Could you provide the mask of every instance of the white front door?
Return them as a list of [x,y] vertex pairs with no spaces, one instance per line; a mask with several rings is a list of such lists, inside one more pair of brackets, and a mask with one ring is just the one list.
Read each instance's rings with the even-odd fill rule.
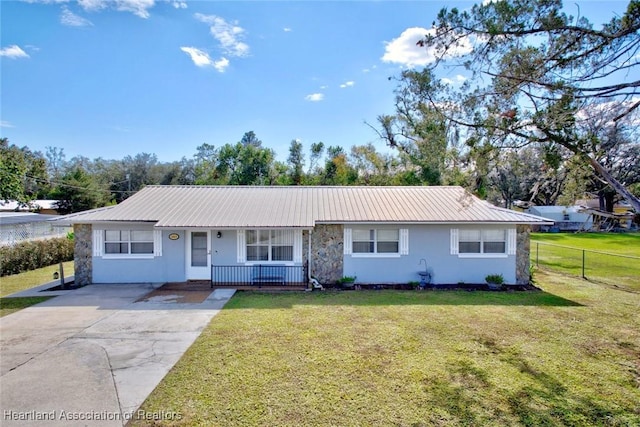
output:
[[188,280],[207,280],[211,278],[211,244],[210,231],[188,231],[186,240],[187,264],[186,268]]

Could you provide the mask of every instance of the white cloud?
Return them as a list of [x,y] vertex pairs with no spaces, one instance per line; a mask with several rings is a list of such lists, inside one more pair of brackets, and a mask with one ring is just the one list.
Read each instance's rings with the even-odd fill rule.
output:
[[442,78],[441,81],[446,84],[451,85],[461,84],[465,82],[467,78],[459,74],[452,79],[446,78]]
[[345,88],[354,86],[355,82],[353,81],[348,81],[343,84],[340,85],[340,88]]
[[328,88],[328,86],[327,85],[324,85],[320,86],[320,89],[324,89],[323,90]]
[[155,4],[155,0],[115,0],[115,6],[118,11],[125,11],[130,12],[139,17],[146,19],[150,16],[148,9],[152,8]]
[[196,66],[205,68],[210,67],[216,68],[215,69],[220,72],[224,72],[229,64],[229,60],[223,57],[216,61],[211,58],[208,53],[202,50],[192,47],[181,47],[180,49],[184,52],[188,54]]
[[64,25],[68,26],[79,27],[91,26],[94,24],[87,19],[75,14],[69,10],[66,6],[64,6],[60,18],[60,22]]
[[78,0],[78,4],[86,11],[92,12],[101,10],[107,8],[108,4],[107,0]]
[[0,57],[6,57],[14,59],[19,58],[29,58],[29,55],[17,45],[11,45],[11,46],[0,49]]
[[181,1],[175,0],[171,2],[174,8],[179,9],[186,9],[188,6],[186,2],[187,1]]
[[78,0],[78,4],[86,11],[93,12],[102,10],[108,8],[113,8],[119,11],[131,12],[131,13],[144,19],[150,17],[149,10],[155,6],[155,0]]
[[291,32],[292,30],[291,28],[287,27],[283,28],[283,31],[286,32]]
[[213,66],[214,68],[220,72],[224,72],[229,65],[229,61],[227,58],[223,57],[218,60],[219,61],[214,61]]
[[[410,67],[417,66],[424,66],[434,62],[436,58],[436,52],[432,49],[427,49],[417,44],[419,41],[424,39],[427,34],[435,34],[435,29],[428,30],[424,28],[416,27],[412,27],[403,31],[400,36],[389,42],[385,42],[385,53],[381,59],[384,62],[396,63]],[[463,55],[472,51],[472,45],[468,38],[460,41],[460,45],[450,48],[447,57],[453,57]]]
[[1,121],[0,122],[0,127],[3,128],[13,128],[16,126],[12,125],[9,121],[5,121],[3,120]]
[[237,21],[232,22],[228,22],[224,19],[215,15],[206,15],[199,13],[195,13],[195,18],[200,21],[210,25],[210,33],[220,44],[225,53],[231,56],[242,57],[248,55],[249,51],[249,46],[241,40],[245,31],[243,28],[238,25]]
[[324,98],[324,94],[320,93],[312,93],[314,94],[307,95],[305,98],[305,100],[309,101],[314,102],[322,101]]
[[[111,8],[120,11],[130,12],[144,19],[150,17],[149,10],[155,6],[156,0],[77,0],[78,5],[84,10],[88,12],[96,12],[101,10]],[[53,4],[70,3],[72,0],[22,0],[30,3]],[[187,8],[185,0],[168,0],[177,8]]]

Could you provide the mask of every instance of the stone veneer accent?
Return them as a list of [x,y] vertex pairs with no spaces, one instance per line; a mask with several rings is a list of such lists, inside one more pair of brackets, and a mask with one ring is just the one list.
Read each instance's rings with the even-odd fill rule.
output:
[[[323,284],[335,284],[337,280],[343,276],[343,241],[344,231],[342,225],[330,225],[321,224],[316,225],[311,235],[311,275],[319,280]],[[303,262],[306,262],[308,258],[308,252],[309,232],[303,232]]]
[[530,283],[530,237],[531,227],[528,225],[517,225],[516,262],[516,284],[522,285],[526,285]]
[[74,224],[74,263],[75,277],[74,281],[75,285],[84,286],[92,283],[92,226],[89,224]]

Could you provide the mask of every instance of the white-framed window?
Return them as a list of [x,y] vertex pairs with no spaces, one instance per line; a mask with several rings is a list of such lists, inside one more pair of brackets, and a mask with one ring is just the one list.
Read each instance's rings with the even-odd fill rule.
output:
[[451,254],[466,257],[482,256],[487,257],[499,257],[516,254],[516,234],[515,229],[451,229]]
[[400,243],[399,229],[353,229],[352,234],[352,251],[355,255],[359,253],[366,254],[374,254],[378,253],[391,254],[398,254]]
[[506,230],[463,230],[465,229],[459,231],[459,248],[458,250],[460,254],[506,254]]
[[293,230],[245,230],[246,254],[246,262],[253,262],[260,261],[269,262],[294,262],[294,234]]
[[153,230],[104,230],[104,255],[154,255],[154,234]]
[[344,254],[356,257],[397,257],[403,255],[408,255],[409,251],[408,229],[388,228],[372,228],[364,227],[350,228],[346,227],[344,230]]

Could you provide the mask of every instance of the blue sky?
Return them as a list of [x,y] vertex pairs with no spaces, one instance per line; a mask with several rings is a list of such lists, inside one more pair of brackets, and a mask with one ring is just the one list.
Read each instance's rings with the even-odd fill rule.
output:
[[[382,151],[385,145],[365,122],[375,124],[377,115],[393,113],[394,83],[387,78],[398,75],[403,68],[424,66],[430,55],[414,43],[431,25],[441,7],[471,7],[471,2],[437,1],[405,2],[389,1],[299,2],[277,1],[229,2],[165,0],[43,0],[9,1],[0,1],[0,54],[1,68],[0,135],[16,145],[44,151],[47,146],[63,148],[68,158],[79,155],[94,158],[117,159],[143,152],[155,153],[162,162],[193,156],[197,146],[205,142],[217,146],[238,141],[246,131],[254,131],[267,147],[273,148],[281,161],[286,159],[291,139],[299,139],[307,150],[314,141],[347,148],[372,142]],[[580,13],[598,23],[624,11],[628,1],[579,1]],[[570,13],[578,14],[574,1],[565,3]],[[458,75],[442,75],[455,83]]]

